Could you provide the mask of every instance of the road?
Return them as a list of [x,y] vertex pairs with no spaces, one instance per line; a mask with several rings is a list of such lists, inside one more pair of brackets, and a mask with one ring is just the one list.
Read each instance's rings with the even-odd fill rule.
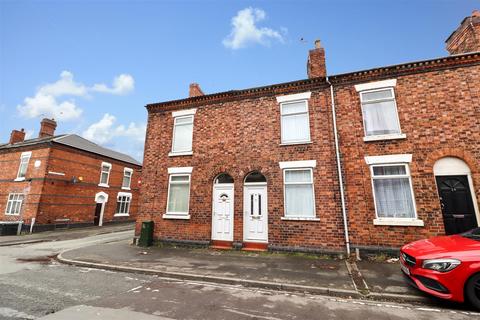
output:
[[96,235],[80,239],[0,247],[0,319],[45,319],[49,320],[62,319],[74,320],[79,319],[134,319],[138,320],[171,319],[259,319],[263,320],[296,319],[410,319],[447,319],[451,320],[476,318],[480,315],[468,311],[430,308],[400,304],[369,302],[358,300],[286,293],[282,292],[208,283],[167,279],[151,276],[99,270],[59,264],[52,257],[64,250],[114,241],[129,241],[134,234],[130,231]]

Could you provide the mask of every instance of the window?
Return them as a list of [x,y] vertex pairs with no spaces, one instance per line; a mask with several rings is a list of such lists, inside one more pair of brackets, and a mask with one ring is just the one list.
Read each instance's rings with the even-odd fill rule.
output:
[[[169,183],[167,203],[167,213],[163,216],[169,219],[169,215],[173,215],[175,217],[184,216],[185,218],[189,218],[188,214],[189,210],[189,203],[190,181],[190,174],[180,173],[175,173],[169,175]],[[171,171],[171,169],[184,169],[182,168],[169,168],[169,173],[180,170],[175,170]],[[191,167],[190,170],[191,173]]]
[[20,159],[20,163],[17,175],[17,177],[15,180],[19,181],[20,180],[24,180],[26,175],[27,170],[29,161],[31,156],[31,152],[23,152],[21,155]]
[[361,101],[365,134],[366,137],[384,135],[397,135],[401,134],[400,126],[393,88],[385,88],[381,89],[360,92]]
[[406,164],[389,164],[387,165],[372,165],[371,168],[373,189],[375,204],[377,218],[406,218],[415,219],[416,215],[409,166]]
[[174,129],[173,133],[172,154],[191,154],[192,150],[193,126],[193,122],[194,118],[193,113],[192,115],[178,116],[174,118]]
[[124,175],[122,183],[122,189],[128,189],[129,191],[131,184],[131,180],[133,172],[133,169],[128,168],[124,168]]
[[304,218],[315,217],[314,191],[313,188],[313,174],[311,168],[297,168],[293,169],[284,169],[284,187],[285,209],[285,217],[297,217]]
[[117,205],[115,213],[116,216],[121,215],[129,215],[129,212],[132,195],[130,193],[126,193],[120,192],[117,197]]
[[280,107],[281,109],[281,140],[282,144],[310,142],[310,130],[309,123],[308,104],[306,100],[298,101],[281,103]]
[[101,173],[99,186],[101,186],[108,187],[110,171],[111,171],[112,166],[110,163],[102,162],[101,169]]
[[10,193],[8,197],[7,205],[6,207],[5,214],[10,215],[19,215],[20,213],[24,198],[24,195],[19,193]]

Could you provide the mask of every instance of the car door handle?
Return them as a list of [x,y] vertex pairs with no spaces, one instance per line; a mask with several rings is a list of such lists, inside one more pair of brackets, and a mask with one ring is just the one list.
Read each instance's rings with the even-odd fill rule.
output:
[[461,214],[454,214],[453,217],[456,218],[465,218],[465,215]]

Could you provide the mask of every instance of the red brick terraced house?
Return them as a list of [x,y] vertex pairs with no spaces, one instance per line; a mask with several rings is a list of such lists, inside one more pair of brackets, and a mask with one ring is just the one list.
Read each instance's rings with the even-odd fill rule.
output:
[[480,12],[474,11],[446,41],[450,56],[337,75],[327,75],[324,50],[319,41],[309,53],[307,67],[308,79],[255,88],[204,95],[197,83],[191,85],[189,98],[146,105],[148,120],[137,234],[142,221],[154,220],[154,237],[156,241],[254,249],[350,252],[351,248],[389,250],[419,238],[460,232],[479,225],[480,173]]
[[141,164],[130,156],[105,148],[74,134],[55,135],[56,122],[49,119],[42,119],[39,137],[25,140],[25,131],[12,130],[10,141],[5,144],[0,144],[0,229],[4,235],[22,231],[31,232],[49,230],[60,227],[101,226],[110,223],[131,221],[135,220],[138,211],[139,183],[141,172]]

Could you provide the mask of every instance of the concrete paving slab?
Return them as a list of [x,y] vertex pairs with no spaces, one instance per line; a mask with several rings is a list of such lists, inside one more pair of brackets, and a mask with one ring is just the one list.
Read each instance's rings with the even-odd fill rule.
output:
[[216,250],[208,249],[162,248],[158,247],[142,248],[130,245],[126,242],[117,242],[87,247],[62,253],[62,258],[67,259],[109,265],[127,266],[133,268],[145,268],[162,272],[194,274],[209,277],[231,278],[235,279],[291,285],[328,288],[338,290],[355,291],[354,287],[344,261],[339,259],[329,259],[312,255],[264,253]]

